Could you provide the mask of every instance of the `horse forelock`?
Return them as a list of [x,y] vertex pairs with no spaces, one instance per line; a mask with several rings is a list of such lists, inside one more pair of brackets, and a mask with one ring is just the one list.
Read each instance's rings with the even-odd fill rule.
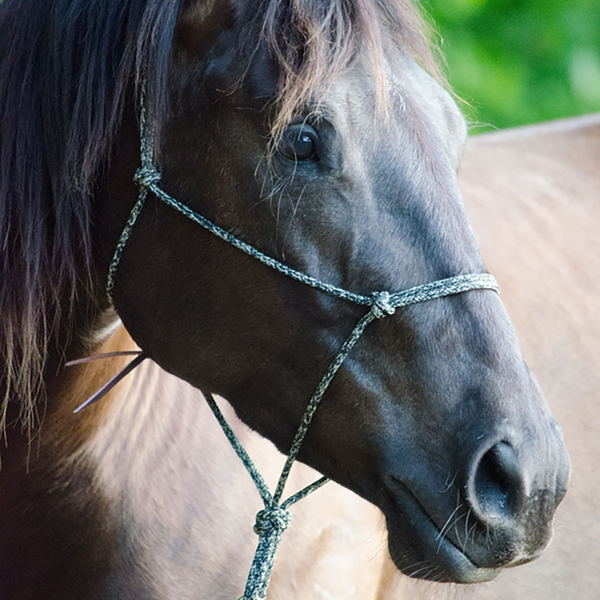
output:
[[[43,394],[43,376],[49,341],[74,307],[77,291],[89,285],[92,245],[90,228],[92,187],[101,169],[105,169],[127,96],[135,93],[143,71],[147,86],[148,112],[154,123],[167,113],[167,80],[172,40],[180,3],[161,0],[47,0],[4,0],[0,7],[0,354],[1,426],[9,398],[21,402],[21,418],[27,426],[32,425],[36,399]],[[361,45],[369,48],[379,89],[385,89],[384,44],[390,36],[435,75],[440,73],[420,15],[410,0],[335,0],[325,3],[315,0],[263,0],[258,8],[254,2],[242,2],[242,10],[248,10],[248,44],[263,39],[281,66],[279,108],[275,128],[282,125],[318,88],[342,72]]]
[[280,66],[280,77],[277,116],[273,128],[276,133],[281,130],[299,107],[312,100],[315,94],[327,88],[328,84],[343,73],[360,48],[366,48],[369,56],[380,106],[384,108],[387,101],[387,79],[385,53],[386,44],[391,43],[403,48],[441,83],[445,81],[427,23],[411,0],[334,0],[326,3],[315,0],[264,0],[261,10],[257,10],[254,2],[247,3],[250,13],[244,21],[255,25],[247,28],[250,38],[247,45],[256,44],[257,39],[263,40]]

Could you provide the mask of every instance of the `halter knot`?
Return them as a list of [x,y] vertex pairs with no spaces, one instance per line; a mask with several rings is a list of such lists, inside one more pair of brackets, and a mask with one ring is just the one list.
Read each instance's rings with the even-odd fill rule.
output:
[[135,173],[134,180],[140,187],[144,188],[148,188],[152,185],[158,184],[161,179],[161,175],[155,167],[151,165],[147,165],[138,168]]
[[395,313],[395,307],[391,305],[390,300],[390,294],[385,291],[381,292],[374,292],[372,295],[372,309],[375,316],[380,319],[384,318]]
[[277,506],[273,507],[267,508],[258,512],[256,516],[256,521],[254,527],[255,533],[259,536],[264,536],[273,532],[282,533],[286,530],[292,519],[292,514],[285,509]]

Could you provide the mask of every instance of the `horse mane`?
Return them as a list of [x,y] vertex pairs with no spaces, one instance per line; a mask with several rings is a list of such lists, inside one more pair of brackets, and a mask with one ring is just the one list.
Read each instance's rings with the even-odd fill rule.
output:
[[[44,395],[43,374],[50,342],[75,306],[77,291],[91,286],[91,204],[95,180],[107,164],[127,96],[135,93],[145,70],[148,108],[151,118],[166,114],[170,50],[179,7],[193,0],[4,0],[0,5],[0,352],[4,360],[0,366],[0,429],[4,422],[9,399],[19,402],[21,422],[28,428],[34,424],[36,401]],[[281,66],[279,123],[285,122],[297,106],[307,100],[312,92],[344,69],[361,43],[370,49],[376,80],[384,81],[384,32],[408,50],[425,68],[439,77],[440,73],[420,15],[410,0],[262,0],[242,3],[241,10],[247,12],[247,44],[263,40]],[[216,0],[206,0],[206,11]]]
[[90,271],[92,244],[90,233],[91,194],[94,182],[108,154],[121,117],[125,98],[138,78],[142,64],[150,63],[148,82],[155,104],[165,100],[157,91],[164,90],[172,33],[177,13],[177,3],[160,0],[5,0],[0,6],[0,356],[0,390],[3,394],[2,422],[5,418],[9,399],[21,402],[20,417],[26,427],[33,425],[35,401],[44,391],[42,377],[50,340],[56,334],[64,312],[73,310],[76,291]]

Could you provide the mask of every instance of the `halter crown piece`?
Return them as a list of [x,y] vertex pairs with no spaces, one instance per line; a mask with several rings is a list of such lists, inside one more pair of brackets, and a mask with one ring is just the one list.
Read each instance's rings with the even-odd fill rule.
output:
[[154,145],[154,132],[146,123],[145,96],[143,89],[140,99],[140,123],[141,167],[137,170],[134,178],[141,190],[120,238],[110,265],[107,282],[107,294],[112,305],[116,272],[123,252],[150,190],[159,199],[214,234],[268,266],[298,281],[329,294],[366,307],[370,309],[360,320],[331,363],[308,404],[297,431],[274,493],[272,494],[249,456],[229,426],[211,394],[202,392],[229,441],[250,474],[266,507],[257,514],[254,530],[259,537],[258,546],[249,573],[244,594],[239,600],[265,600],[279,541],[291,520],[289,507],[326,483],[328,479],[323,477],[282,502],[283,492],[291,469],[316,410],[331,381],[349,353],[369,323],[376,319],[384,319],[393,314],[398,308],[468,291],[484,289],[500,292],[495,277],[488,274],[476,274],[462,275],[422,285],[397,293],[377,291],[369,295],[360,295],[326,283],[293,269],[261,252],[218,226],[167,194],[158,186],[161,176],[153,163]]

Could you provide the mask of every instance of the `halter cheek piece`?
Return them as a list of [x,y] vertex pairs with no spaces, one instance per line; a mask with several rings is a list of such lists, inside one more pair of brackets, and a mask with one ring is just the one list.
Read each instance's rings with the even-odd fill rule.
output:
[[368,307],[368,311],[360,320],[330,365],[309,402],[294,439],[275,491],[272,495],[264,480],[226,421],[211,394],[202,392],[228,439],[250,474],[262,498],[265,508],[257,514],[254,530],[260,538],[247,581],[244,595],[240,600],[265,599],[279,540],[292,518],[287,508],[326,483],[328,479],[324,477],[282,502],[283,491],[291,469],[315,412],[332,379],[369,323],[376,319],[384,319],[401,307],[468,291],[483,289],[499,291],[495,278],[488,274],[462,275],[418,286],[402,292],[376,291],[369,295],[360,295],[326,283],[291,268],[259,251],[226,231],[167,194],[158,186],[161,176],[153,163],[154,138],[153,131],[147,126],[144,99],[142,94],[140,117],[141,164],[135,175],[135,180],[140,187],[140,193],[118,242],[109,270],[107,284],[107,294],[112,305],[115,277],[121,257],[134,225],[144,205],[149,191],[153,192],[158,198],[204,228],[270,267],[300,282],[337,297]]

